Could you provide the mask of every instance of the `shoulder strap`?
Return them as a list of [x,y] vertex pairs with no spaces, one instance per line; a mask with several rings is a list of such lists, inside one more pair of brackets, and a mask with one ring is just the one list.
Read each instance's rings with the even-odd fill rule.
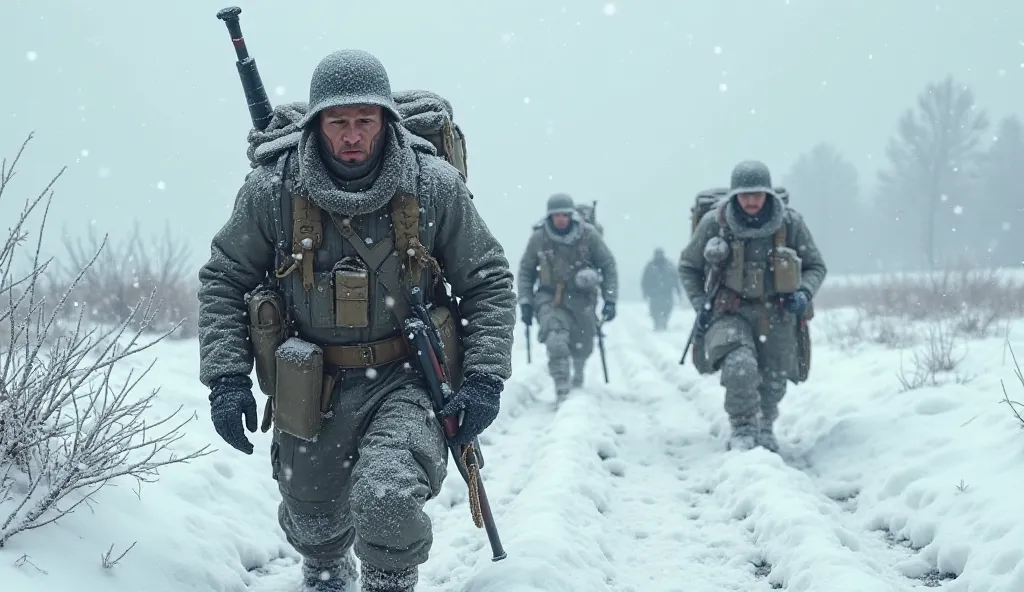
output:
[[419,227],[420,204],[418,198],[414,195],[399,191],[391,200],[391,215],[395,236],[395,246],[400,255],[404,260],[406,282],[410,286],[416,286],[420,284],[424,268],[429,268],[433,273],[433,283],[437,284],[442,276],[439,264],[430,254],[420,240]]
[[781,247],[785,247],[787,238],[786,229],[786,225],[784,221],[779,229],[774,233],[773,238],[773,246],[777,249]]
[[312,289],[314,282],[314,273],[315,251],[321,246],[323,236],[322,213],[320,208],[301,195],[292,193],[292,253],[299,261],[299,266],[303,287],[307,291]]

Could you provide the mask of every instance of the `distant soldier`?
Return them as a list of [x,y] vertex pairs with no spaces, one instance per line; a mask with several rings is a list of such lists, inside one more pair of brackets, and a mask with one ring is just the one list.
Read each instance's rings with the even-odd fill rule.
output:
[[615,318],[618,283],[615,259],[596,228],[583,220],[569,195],[556,193],[547,201],[547,216],[543,223],[536,225],[521,260],[517,279],[519,300],[523,323],[531,325],[535,310],[539,326],[538,341],[547,346],[549,370],[560,402],[572,387],[583,386],[585,363],[593,351],[597,328],[596,308],[599,290],[604,302],[601,316],[605,322]]
[[[732,428],[729,449],[749,449],[759,445],[777,453],[778,444],[773,431],[779,403],[786,393],[787,380],[805,380],[807,368],[802,353],[810,343],[802,343],[811,301],[827,274],[826,266],[801,215],[787,205],[773,189],[769,169],[761,162],[749,161],[738,164],[732,172],[730,192],[700,219],[692,238],[680,256],[679,271],[685,292],[698,313],[694,356],[702,356],[710,371],[721,370],[720,382],[725,388],[725,406]],[[705,294],[705,274],[715,270],[718,281]]]
[[656,331],[661,331],[666,329],[676,298],[682,298],[679,274],[677,270],[665,255],[664,249],[657,248],[651,261],[646,264],[642,275],[641,286],[644,299],[648,301],[649,309]]
[[603,226],[596,221],[596,202],[589,204],[582,203],[575,206],[576,211],[581,215],[584,221],[594,226],[597,230],[599,234],[603,237]]

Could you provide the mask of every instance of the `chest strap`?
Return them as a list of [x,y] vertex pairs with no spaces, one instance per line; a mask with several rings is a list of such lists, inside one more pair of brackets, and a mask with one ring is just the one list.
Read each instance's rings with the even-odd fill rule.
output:
[[342,368],[369,368],[389,364],[407,358],[409,354],[408,343],[403,334],[394,337],[369,343],[349,345],[322,347],[324,364]]

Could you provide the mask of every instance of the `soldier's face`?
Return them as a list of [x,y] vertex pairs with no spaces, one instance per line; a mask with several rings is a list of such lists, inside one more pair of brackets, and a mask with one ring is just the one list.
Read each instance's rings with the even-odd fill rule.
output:
[[367,160],[372,152],[375,144],[382,136],[384,121],[383,108],[375,105],[336,107],[321,112],[320,117],[321,131],[329,143],[333,156],[344,163],[358,164]]
[[755,215],[759,213],[764,206],[766,199],[766,192],[757,192],[755,193],[741,193],[737,195],[737,200],[741,208],[749,215]]
[[560,230],[563,230],[568,227],[571,221],[571,216],[568,214],[560,213],[556,213],[551,215],[552,223],[554,227]]

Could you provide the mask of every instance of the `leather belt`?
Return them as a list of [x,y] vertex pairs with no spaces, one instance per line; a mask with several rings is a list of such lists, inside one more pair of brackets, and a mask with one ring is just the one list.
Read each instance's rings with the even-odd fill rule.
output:
[[324,364],[342,368],[369,368],[387,364],[407,358],[409,354],[408,344],[403,334],[391,338],[362,344],[322,347]]

